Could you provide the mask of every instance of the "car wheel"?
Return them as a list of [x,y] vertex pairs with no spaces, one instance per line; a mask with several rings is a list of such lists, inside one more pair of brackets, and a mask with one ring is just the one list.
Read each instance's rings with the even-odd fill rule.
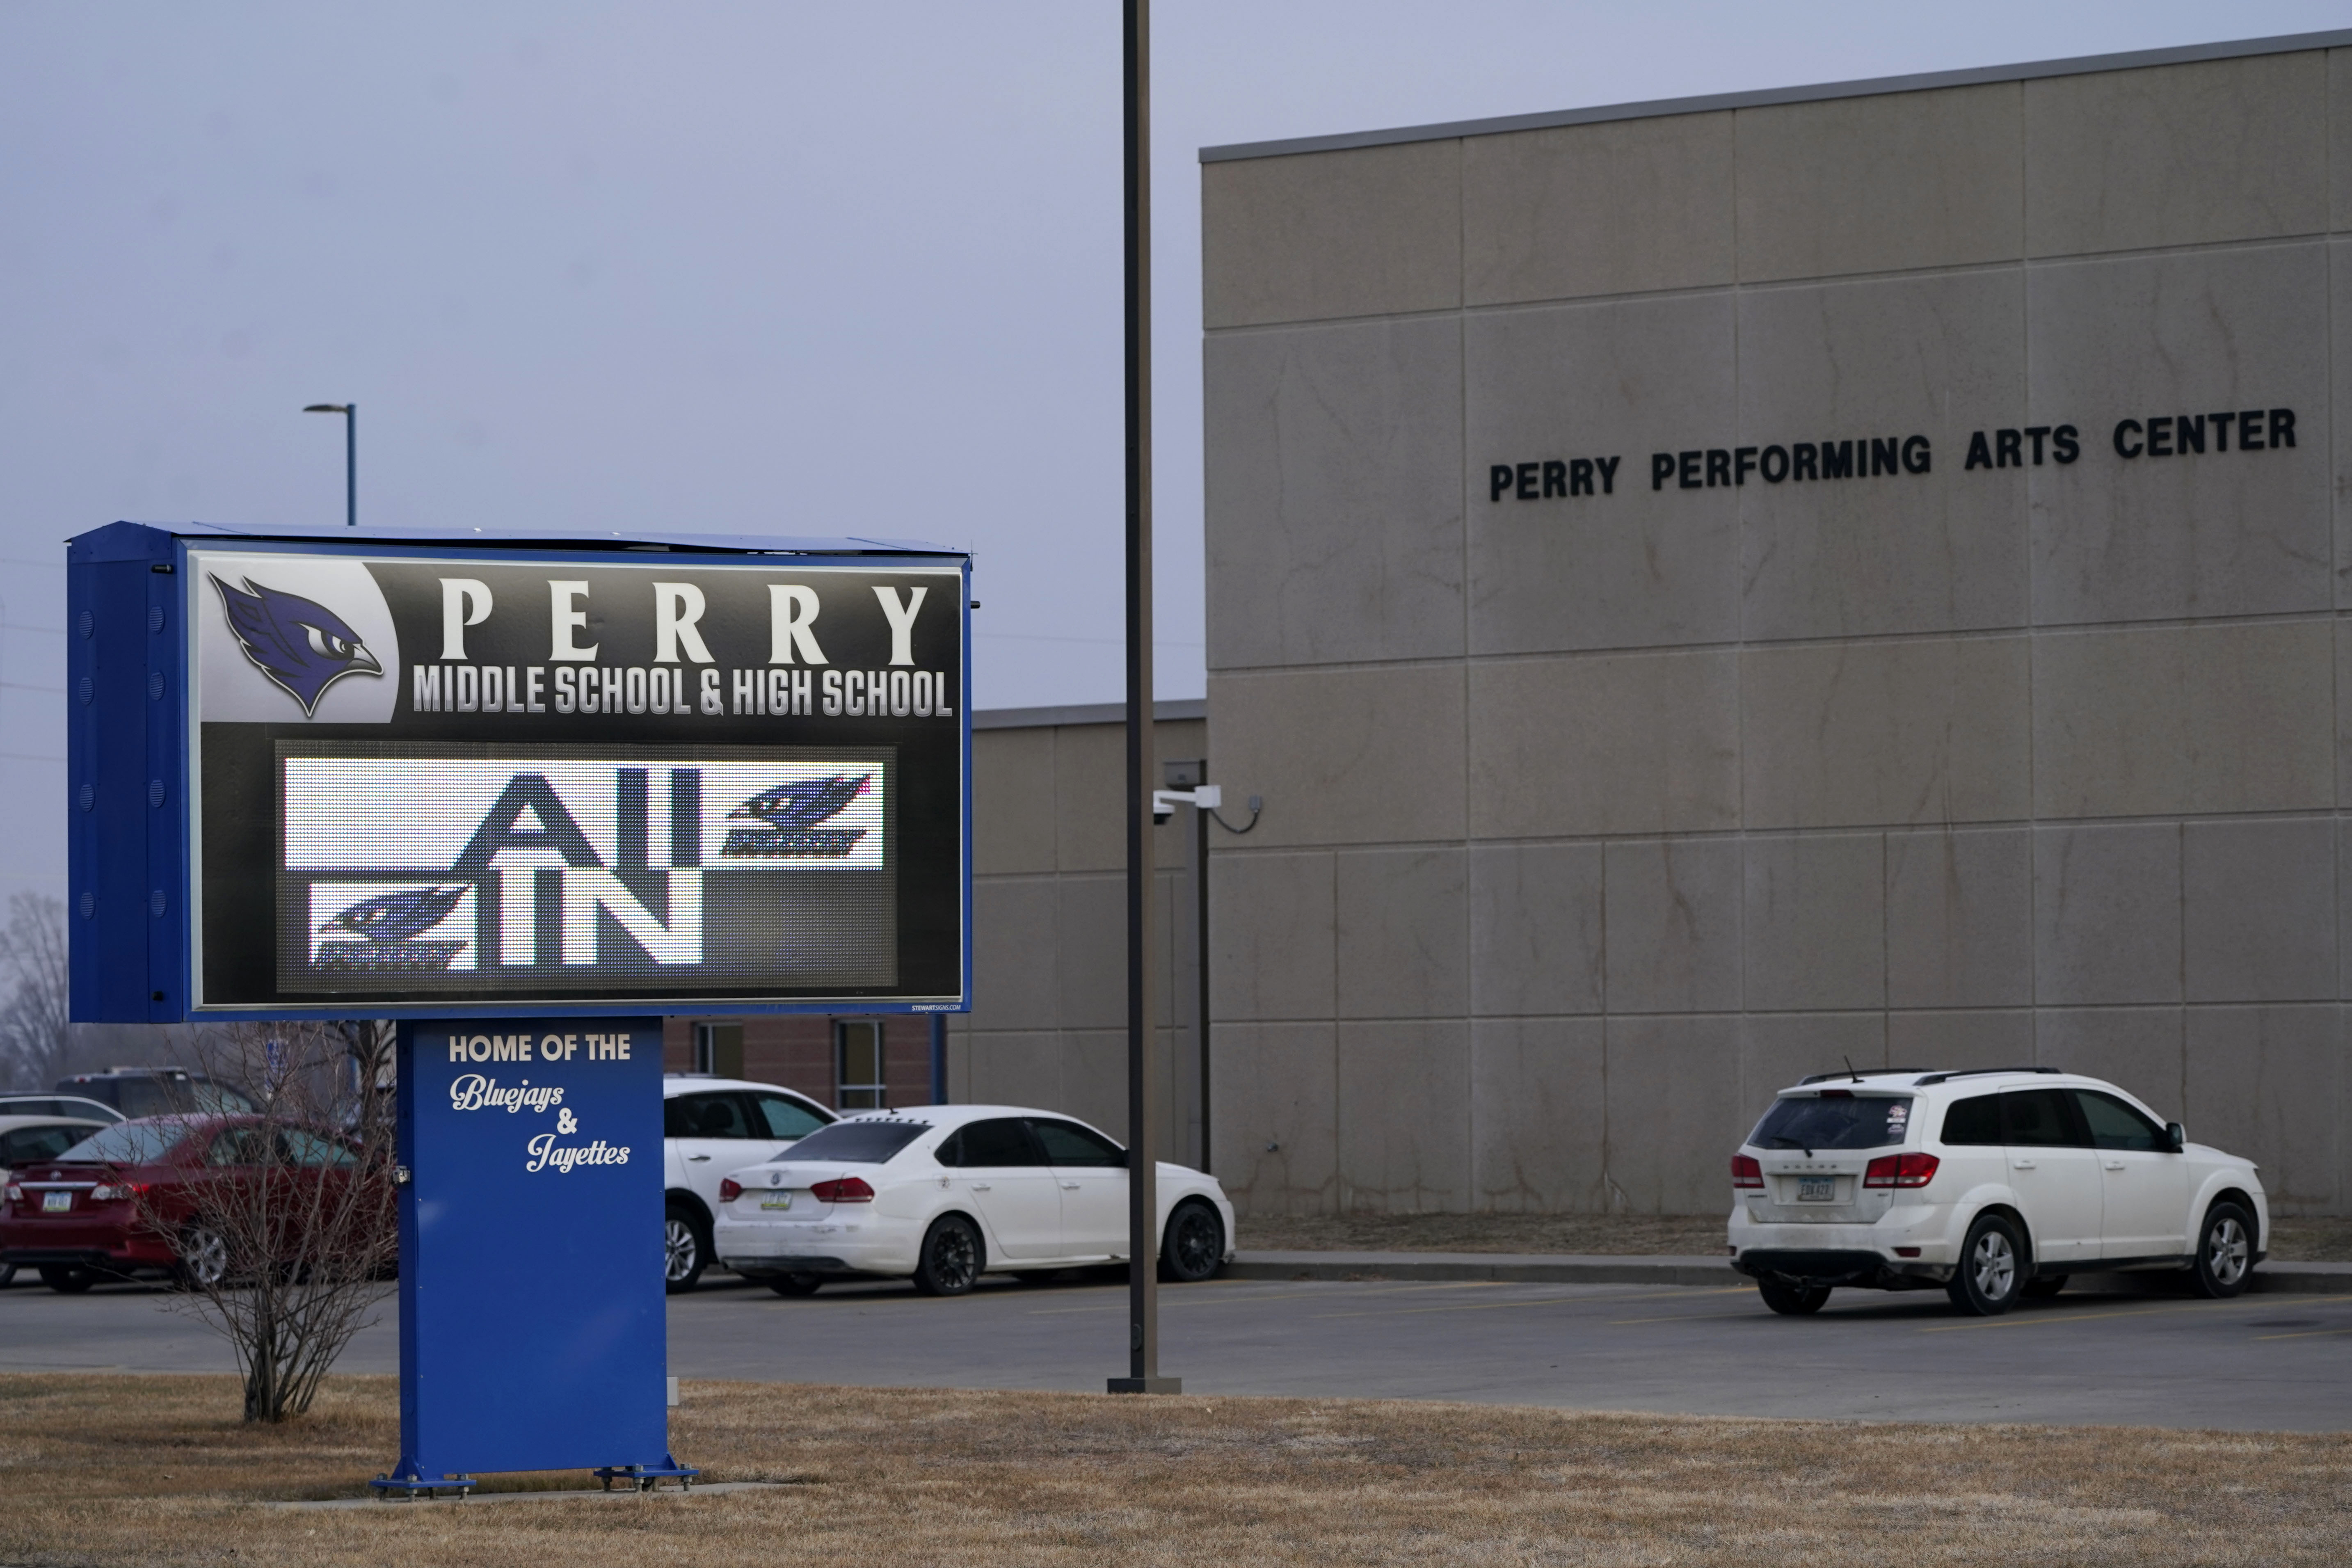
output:
[[2021,1288],[2021,1295],[2026,1298],[2041,1300],[2056,1297],[2065,1287],[2070,1276],[2041,1276],[2028,1280]]
[[984,1247],[979,1234],[970,1221],[951,1214],[934,1221],[923,1239],[913,1280],[917,1289],[925,1295],[948,1296],[971,1292],[984,1267]]
[[207,1226],[194,1224],[182,1232],[176,1250],[178,1259],[173,1269],[173,1282],[183,1289],[211,1289],[220,1285],[228,1272],[227,1243],[219,1231]]
[[817,1292],[824,1281],[821,1276],[806,1273],[794,1273],[768,1277],[764,1282],[772,1291],[782,1297],[801,1298],[811,1296]]
[[2208,1298],[2227,1299],[2240,1295],[2246,1288],[2253,1261],[2253,1221],[2245,1209],[2232,1202],[2221,1202],[2210,1208],[2200,1234],[2192,1271],[2198,1291]]
[[1223,1265],[1224,1250],[1223,1226],[1220,1216],[1208,1204],[1190,1199],[1175,1207],[1164,1234],[1160,1262],[1163,1277],[1178,1282],[1201,1282],[1216,1276]]
[[43,1282],[53,1291],[68,1294],[77,1294],[88,1291],[95,1281],[95,1276],[89,1269],[69,1265],[41,1265],[38,1271]]
[[1817,1312],[1830,1298],[1832,1287],[1810,1284],[1796,1285],[1769,1280],[1759,1280],[1759,1291],[1766,1305],[1774,1312],[1784,1315],[1808,1315]]
[[665,1234],[665,1283],[667,1293],[679,1293],[694,1289],[709,1259],[710,1244],[700,1217],[685,1204],[672,1203],[667,1206]]
[[2016,1302],[2023,1284],[2026,1266],[2022,1241],[2016,1226],[2003,1215],[1979,1215],[1967,1234],[1958,1268],[1947,1291],[1954,1305],[1973,1315],[1996,1316],[2005,1312]]

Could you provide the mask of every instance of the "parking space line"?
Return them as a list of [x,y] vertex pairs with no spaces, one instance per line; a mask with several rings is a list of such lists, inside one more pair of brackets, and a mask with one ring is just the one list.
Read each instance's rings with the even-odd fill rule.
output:
[[[1612,1305],[1630,1300],[1674,1299],[1670,1297],[1629,1297],[1598,1298],[1589,1296],[1547,1297],[1499,1302],[1466,1303],[1428,1307],[1388,1309],[1365,1311],[1318,1313],[1317,1319],[1339,1319],[1382,1315],[1418,1315],[1426,1313],[1495,1310],[1561,1304],[1591,1303]],[[1700,1288],[1691,1291],[1696,1295],[1746,1293],[1748,1286],[1727,1290]]]
[[[1220,1294],[1222,1300],[1192,1300],[1162,1294],[1161,1301],[1163,1311],[1170,1306],[1251,1303],[1302,1299],[1324,1293],[1306,1291],[1284,1291],[1244,1294]],[[1356,1298],[1473,1289],[1493,1289],[1508,1281],[1433,1281],[1382,1290],[1358,1292]],[[1125,1302],[1123,1298],[1095,1306],[1062,1309],[1035,1309],[1024,1315],[1067,1315],[1100,1311],[1124,1311]],[[1236,1281],[1237,1286],[1251,1282]]]
[[[1308,1298],[1324,1292],[1259,1289],[1256,1280],[1213,1281],[1185,1288],[1183,1295],[1162,1291],[1162,1308],[1253,1303]],[[872,1310],[893,1308],[921,1310],[938,1306],[942,1299],[892,1293],[857,1296],[835,1295],[828,1300]],[[1496,1289],[1515,1282],[1481,1280],[1423,1282],[1395,1286],[1385,1290],[1352,1292],[1350,1300],[1365,1296]],[[1126,1310],[1123,1283],[1117,1287],[1097,1287],[1106,1297],[1099,1304],[1062,1308],[1039,1307],[1024,1310],[1022,1315],[1079,1315]],[[1005,1286],[956,1300],[1008,1303],[1029,1291]],[[1213,1295],[1200,1293],[1209,1284],[1218,1287]]]
[[1943,1332],[2045,1324],[2061,1324],[2115,1319],[2178,1314],[2191,1311],[2213,1312],[2225,1310],[2231,1303],[2213,1301],[2201,1301],[2173,1306],[2098,1312],[2038,1314],[2029,1317],[2006,1316],[1975,1321],[1922,1327],[1918,1332]]
[[2352,1324],[2341,1327],[2253,1336],[2255,1342],[2352,1333]]

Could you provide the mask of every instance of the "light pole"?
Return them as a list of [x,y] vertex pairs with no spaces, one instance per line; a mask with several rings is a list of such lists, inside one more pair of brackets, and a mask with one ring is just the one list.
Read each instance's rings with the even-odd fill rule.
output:
[[1222,805],[1222,787],[1205,782],[1206,760],[1168,761],[1164,769],[1168,788],[1153,792],[1154,824],[1164,823],[1177,804],[1191,804],[1194,808],[1196,837],[1193,863],[1196,927],[1196,1012],[1201,1129],[1200,1172],[1210,1173],[1213,1139],[1212,1098],[1210,931],[1208,880],[1210,823],[1212,819],[1237,837],[1255,827],[1264,805],[1261,795],[1248,796],[1249,822],[1238,829],[1224,822],[1217,808]]
[[1125,0],[1123,24],[1126,514],[1125,559],[1127,728],[1125,737],[1129,1122],[1129,1373],[1108,1380],[1109,1393],[1181,1394],[1181,1380],[1159,1373],[1157,1270],[1159,1259],[1155,1156],[1158,1139],[1157,1017],[1152,987],[1154,850],[1149,799],[1154,782],[1152,639],[1150,345],[1149,149],[1149,0]]
[[942,1106],[948,1102],[947,1075],[947,1035],[946,1019],[943,1014],[934,1013],[929,1016],[929,1055],[931,1103]]
[[307,405],[303,412],[339,414],[346,418],[346,455],[347,526],[356,528],[356,502],[355,452],[356,403],[321,404]]

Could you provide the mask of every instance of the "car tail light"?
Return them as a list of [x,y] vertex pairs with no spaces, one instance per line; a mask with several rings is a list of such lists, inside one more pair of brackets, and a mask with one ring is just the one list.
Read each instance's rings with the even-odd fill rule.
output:
[[1759,1162],[1754,1157],[1743,1154],[1735,1154],[1731,1160],[1732,1184],[1735,1189],[1751,1189],[1761,1190],[1765,1185]]
[[740,1197],[743,1190],[740,1184],[732,1178],[722,1178],[719,1191],[719,1194],[722,1202],[731,1202]]
[[149,1184],[100,1184],[91,1189],[89,1196],[93,1203],[124,1201],[143,1194],[148,1190]]
[[826,1203],[860,1203],[872,1201],[875,1196],[874,1189],[861,1178],[850,1176],[815,1184],[811,1190],[814,1200]]
[[1940,1164],[1938,1157],[1930,1153],[1907,1152],[1898,1155],[1881,1156],[1872,1160],[1867,1166],[1863,1182],[1864,1188],[1919,1188],[1929,1184]]
[[21,1201],[24,1195],[22,1187],[14,1184],[9,1184],[5,1189],[5,1196],[7,1201],[12,1202]]

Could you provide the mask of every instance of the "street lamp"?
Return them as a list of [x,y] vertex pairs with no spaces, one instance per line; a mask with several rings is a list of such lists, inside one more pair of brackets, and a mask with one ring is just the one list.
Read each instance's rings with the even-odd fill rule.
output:
[[355,431],[356,424],[356,403],[341,404],[319,404],[305,406],[304,412],[339,414],[346,418],[347,526],[356,528]]
[[1208,880],[1210,823],[1212,819],[1237,837],[1255,827],[1264,805],[1261,795],[1248,796],[1250,820],[1238,829],[1224,822],[1217,808],[1222,805],[1222,787],[1206,782],[1206,760],[1168,761],[1163,767],[1168,788],[1152,792],[1153,824],[1165,823],[1179,803],[1194,806],[1196,831],[1193,865],[1196,925],[1197,1030],[1201,1128],[1201,1156],[1198,1170],[1209,1173],[1213,1136],[1211,1111],[1212,1095],[1210,936]]
[[1157,1019],[1152,983],[1154,852],[1149,798],[1154,773],[1153,697],[1149,142],[1149,0],[1123,0],[1125,537],[1124,546],[1126,721],[1125,751],[1126,945],[1129,1171],[1129,1374],[1107,1380],[1108,1393],[1181,1394],[1181,1380],[1159,1374],[1157,1276],[1159,1240],[1156,1207]]

